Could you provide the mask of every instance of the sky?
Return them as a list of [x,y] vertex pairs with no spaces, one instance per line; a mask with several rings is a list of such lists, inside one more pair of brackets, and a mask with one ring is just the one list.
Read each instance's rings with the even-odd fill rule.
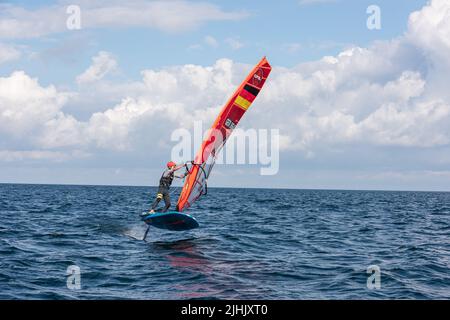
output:
[[[383,0],[203,1],[110,1],[0,1],[0,183],[40,183],[138,185],[156,185],[174,145],[170,135],[178,128],[192,129],[196,120],[211,124],[223,104],[253,66],[265,55],[274,68],[263,90],[239,124],[242,129],[278,129],[280,133],[279,170],[275,175],[260,175],[260,165],[221,164],[214,167],[208,186],[242,187],[400,190],[435,190],[450,191],[450,93],[448,89],[450,64],[450,0]],[[380,29],[369,29],[366,24],[372,13],[366,11],[371,4],[380,8]],[[70,29],[66,25],[73,12],[67,9],[74,4],[80,9],[80,28]]]

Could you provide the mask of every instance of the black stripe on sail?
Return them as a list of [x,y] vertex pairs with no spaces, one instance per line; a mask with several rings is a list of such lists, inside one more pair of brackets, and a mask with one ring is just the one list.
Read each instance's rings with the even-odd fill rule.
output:
[[258,94],[260,90],[254,87],[247,84],[244,87],[245,90],[252,94],[256,97]]

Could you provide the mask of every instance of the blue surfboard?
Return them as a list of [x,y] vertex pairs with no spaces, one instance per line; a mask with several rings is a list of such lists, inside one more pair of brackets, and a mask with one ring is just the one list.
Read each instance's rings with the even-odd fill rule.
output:
[[144,216],[142,220],[147,224],[154,227],[174,231],[183,231],[193,229],[199,227],[199,225],[195,218],[187,214],[175,211],[170,211],[163,213],[155,213]]

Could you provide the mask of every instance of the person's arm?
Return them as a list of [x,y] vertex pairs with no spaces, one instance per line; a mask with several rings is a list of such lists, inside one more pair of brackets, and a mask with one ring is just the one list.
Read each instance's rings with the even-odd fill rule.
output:
[[[179,178],[180,178],[180,179],[185,177],[187,175],[184,173],[180,174],[174,174],[174,177]],[[186,166],[184,165],[186,164],[181,164],[177,165],[174,169],[174,171],[176,171]]]
[[184,163],[176,165],[174,169],[172,170],[175,171],[176,171],[184,167],[186,165]]
[[165,177],[172,173],[173,173],[178,170],[184,166],[184,164],[180,165],[177,165],[173,168],[169,168],[165,170],[163,174]]
[[176,168],[166,170],[166,173],[165,171],[164,176],[166,176],[170,174],[170,173],[174,173],[174,177],[179,178],[184,178],[186,174],[181,174],[179,175],[175,174],[176,171],[184,167],[186,165],[184,164],[179,164],[174,167]]

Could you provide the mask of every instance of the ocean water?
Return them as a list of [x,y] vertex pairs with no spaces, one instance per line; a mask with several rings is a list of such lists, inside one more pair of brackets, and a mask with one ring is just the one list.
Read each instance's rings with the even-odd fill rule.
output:
[[[0,299],[450,299],[450,193],[424,192],[339,191],[210,188],[208,194],[187,211],[198,219],[201,228],[184,232],[171,232],[152,228],[146,242],[139,240],[147,227],[137,217],[153,200],[157,188],[132,187],[34,185],[2,184],[0,188]],[[80,268],[80,289],[68,289],[67,267],[75,265]],[[373,264],[379,267],[380,289],[369,289],[367,268]]]

